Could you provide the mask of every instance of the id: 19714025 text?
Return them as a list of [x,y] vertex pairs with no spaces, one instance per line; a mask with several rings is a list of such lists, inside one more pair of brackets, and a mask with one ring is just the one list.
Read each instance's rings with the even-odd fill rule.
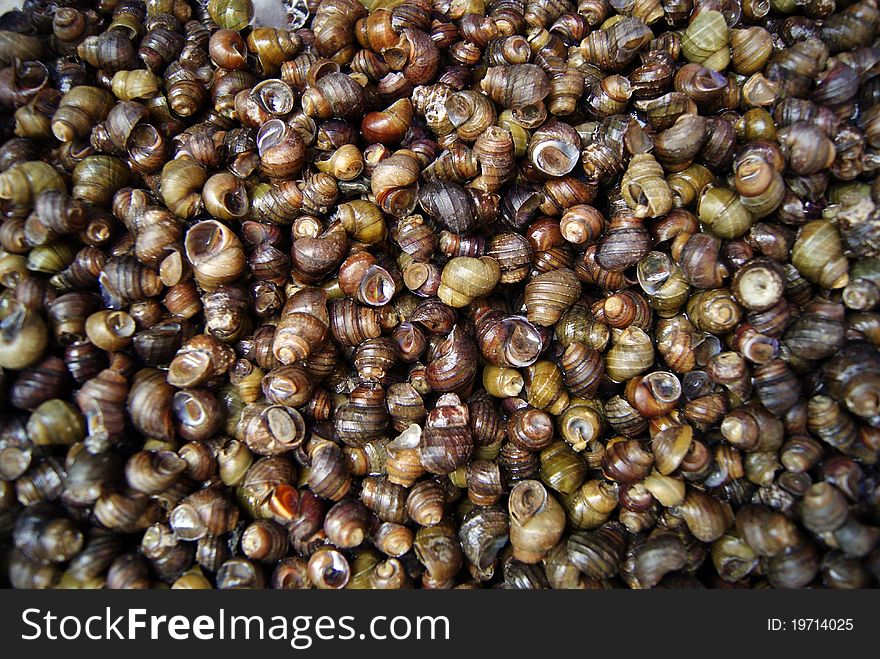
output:
[[852,631],[854,628],[854,618],[791,618],[787,619],[775,618],[767,618],[767,631]]

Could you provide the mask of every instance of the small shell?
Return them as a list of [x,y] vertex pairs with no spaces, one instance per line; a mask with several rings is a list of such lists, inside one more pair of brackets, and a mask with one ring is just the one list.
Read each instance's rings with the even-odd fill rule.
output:
[[453,307],[463,307],[470,303],[476,298],[483,297],[489,294],[495,287],[500,279],[501,273],[498,262],[492,257],[473,258],[467,257],[458,257],[449,261],[444,268],[441,276],[441,280],[437,295],[443,302]]
[[495,101],[506,108],[519,108],[531,105],[543,100],[550,93],[550,84],[546,74],[541,68],[533,64],[519,64],[511,66],[490,67],[481,83],[482,89]]
[[528,320],[539,326],[551,326],[559,320],[563,313],[567,309],[580,297],[581,287],[580,282],[574,272],[566,268],[545,272],[530,280],[525,289],[525,303]]
[[510,516],[510,539],[514,551],[514,555],[518,560],[529,563],[537,563],[555,546],[564,531],[565,523],[565,514],[562,507],[539,481],[525,480],[518,483],[511,492],[508,504]]
[[578,133],[570,125],[556,121],[550,121],[539,128],[534,132],[528,146],[527,156],[536,169],[548,177],[565,175],[572,171],[580,158],[580,139]]

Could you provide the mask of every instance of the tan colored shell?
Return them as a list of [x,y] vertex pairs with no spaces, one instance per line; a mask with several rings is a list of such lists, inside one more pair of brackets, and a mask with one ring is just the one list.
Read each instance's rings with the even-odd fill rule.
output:
[[842,244],[838,231],[829,221],[817,220],[808,223],[802,227],[792,248],[791,259],[796,268],[808,279],[826,288],[843,288],[849,281],[848,271],[849,263],[843,253]]
[[247,259],[241,241],[228,227],[214,220],[206,220],[193,225],[188,231],[184,242],[187,258],[193,269],[196,279],[203,287],[212,288],[232,281],[238,278],[245,269]]
[[473,157],[479,164],[479,175],[469,184],[473,187],[488,192],[496,192],[507,182],[512,178],[516,170],[514,142],[511,133],[507,130],[498,126],[489,126],[476,140],[472,150]]
[[550,85],[546,74],[541,68],[534,64],[519,64],[511,66],[490,67],[481,83],[481,88],[495,101],[505,108],[522,108],[542,101],[550,92]]
[[538,325],[547,326],[555,324],[560,318],[565,310],[574,304],[580,296],[581,290],[580,282],[574,272],[570,269],[562,268],[537,275],[526,285],[525,294],[525,303],[527,316],[530,321]]
[[479,258],[465,257],[456,257],[449,261],[444,268],[441,277],[441,281],[437,294],[442,301],[453,307],[464,307],[476,298],[483,297],[492,292],[499,281],[501,272],[498,262],[493,258],[488,256]]
[[688,61],[699,63],[715,71],[723,71],[728,65],[730,61],[730,50],[728,46],[730,35],[726,20],[720,11],[711,10],[701,12],[691,21],[682,38],[682,53]]
[[672,193],[664,177],[664,170],[651,154],[637,154],[631,160],[621,182],[621,192],[629,207],[633,210],[636,217],[660,217],[666,214],[672,207]]
[[605,366],[605,371],[612,380],[622,382],[642,373],[650,368],[654,360],[654,350],[652,338],[638,327],[632,326],[622,331],[606,355]]

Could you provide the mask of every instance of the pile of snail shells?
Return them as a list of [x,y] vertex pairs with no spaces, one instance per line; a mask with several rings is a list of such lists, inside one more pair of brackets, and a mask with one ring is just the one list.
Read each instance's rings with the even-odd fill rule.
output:
[[880,580],[880,15],[876,0],[461,0],[309,0],[307,19],[295,28],[254,26],[252,0],[34,0],[0,18],[0,565],[8,586],[40,588],[432,588],[871,587]]

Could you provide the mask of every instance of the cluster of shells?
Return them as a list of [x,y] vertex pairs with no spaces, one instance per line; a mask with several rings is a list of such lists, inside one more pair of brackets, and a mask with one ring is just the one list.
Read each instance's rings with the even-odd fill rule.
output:
[[880,579],[880,26],[876,0],[310,0],[302,26],[257,26],[251,0],[25,0],[23,9],[0,16],[0,387],[0,565],[13,587],[116,588],[347,588],[868,587]]

